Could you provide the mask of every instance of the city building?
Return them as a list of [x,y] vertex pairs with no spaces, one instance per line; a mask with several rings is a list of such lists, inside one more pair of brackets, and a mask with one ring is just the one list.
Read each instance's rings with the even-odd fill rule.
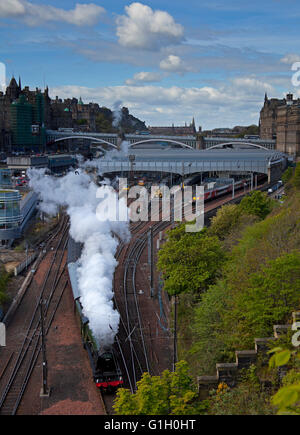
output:
[[277,109],[280,105],[284,105],[286,100],[284,99],[269,99],[265,93],[265,98],[263,107],[260,112],[260,135],[261,139],[276,139],[277,129]]
[[[196,135],[197,131],[196,132],[195,122],[194,118],[190,124],[190,125],[185,124],[185,126],[174,126],[174,124],[171,124],[173,125],[168,127],[166,126],[162,127],[158,126],[159,127],[153,126],[149,126],[148,129],[149,134],[155,135],[176,136],[181,136]],[[198,131],[201,132],[201,126]]]
[[46,105],[50,101],[47,88],[43,93],[38,89],[31,91],[26,86],[22,91],[21,83],[21,79],[18,84],[13,76],[5,93],[0,92],[0,147],[2,151],[29,151],[39,149],[45,145],[46,136],[45,135],[45,114],[49,119],[49,110],[47,113]]
[[46,132],[44,122],[44,103],[42,93],[37,92],[35,96],[35,100],[33,104],[29,103],[24,94],[21,94],[20,97],[11,104],[11,120],[12,142],[12,149],[25,152],[28,151],[38,151],[44,148],[46,144]]
[[28,192],[23,198],[18,190],[4,189],[0,191],[0,245],[10,246],[14,240],[20,238],[34,215],[36,213],[38,201],[38,194],[32,191]]
[[[43,92],[40,89],[30,90],[28,86],[22,88],[20,78],[18,84],[16,80],[13,76],[10,83],[7,87],[5,92],[0,92],[0,151],[5,152],[19,152],[44,151],[46,144],[45,129],[56,130],[63,128],[74,129],[81,132],[109,132],[118,130],[113,128],[113,114],[111,110],[105,107],[101,107],[96,103],[83,104],[81,96],[79,100],[75,98],[62,100],[57,97],[53,101],[49,96],[49,90],[47,86]],[[133,133],[137,130],[146,130],[145,123],[136,118],[130,114],[127,108],[123,107],[121,111],[121,118],[119,128],[126,133]]]
[[290,92],[284,99],[268,99],[267,95],[265,95],[264,105],[260,113],[260,135],[261,139],[276,139],[276,149],[294,156],[300,156],[300,99],[295,100]]
[[20,231],[19,229],[22,222],[22,216],[20,208],[21,196],[18,190],[0,190],[0,240],[2,245],[6,245],[8,241],[20,237]]
[[9,169],[2,169],[1,167],[0,172],[0,189],[10,189],[12,186],[12,171]]

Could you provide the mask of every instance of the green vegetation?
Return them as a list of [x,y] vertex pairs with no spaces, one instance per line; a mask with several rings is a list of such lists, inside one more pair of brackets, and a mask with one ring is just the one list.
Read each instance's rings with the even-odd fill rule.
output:
[[88,123],[87,119],[77,119],[79,120],[74,120],[75,123],[80,126],[87,125],[88,125]]
[[36,218],[32,224],[25,230],[24,238],[19,241],[17,246],[13,249],[17,252],[24,252],[26,248],[26,245],[31,246],[40,242],[44,238],[45,238],[48,233],[54,230],[54,229],[57,224],[57,218],[55,217],[48,220],[41,220],[40,218]]
[[[235,138],[244,138],[245,135],[259,135],[259,126],[255,125],[249,125],[251,126],[243,127],[241,132],[236,134]],[[234,127],[233,130],[233,132],[238,131],[236,132],[240,131],[241,127]]]
[[231,390],[225,383],[220,383],[217,390],[212,390],[210,394],[208,410],[208,414],[213,415],[270,415],[274,414],[274,410],[270,403],[269,396],[266,392],[261,391],[261,389],[256,367],[252,365],[249,370],[245,370],[237,387]]
[[113,128],[112,125],[112,115],[113,114],[104,112],[98,114],[96,120],[96,127],[97,131],[104,132],[111,132]]
[[243,198],[239,206],[242,213],[250,215],[254,215],[262,219],[264,219],[270,212],[272,208],[272,203],[271,199],[267,197],[267,194],[260,191],[255,191],[251,193],[253,194],[247,196]]
[[[159,253],[158,265],[163,274],[165,290],[171,295],[179,294],[179,356],[188,362],[193,376],[215,374],[215,364],[219,362],[234,362],[236,350],[254,349],[254,338],[273,336],[273,324],[290,323],[292,311],[300,310],[300,249],[300,163],[294,170],[289,169],[283,179],[288,180],[290,188],[284,202],[280,205],[265,194],[258,191],[246,196],[239,205],[228,205],[223,207],[211,221],[211,225],[200,233],[185,233],[183,225],[169,232],[167,241]],[[271,393],[264,395],[248,379],[240,383],[238,388],[217,393],[211,399],[208,413],[228,414],[233,413],[274,413],[275,409],[271,401]]]
[[269,352],[273,354],[269,362],[271,368],[283,366],[289,364],[289,371],[283,379],[282,386],[272,398],[272,404],[276,407],[278,415],[300,415],[300,352],[287,350],[280,347],[276,347]]
[[0,307],[7,299],[7,293],[6,295],[7,287],[8,283],[10,279],[10,274],[6,272],[3,266],[1,266],[0,269]]
[[[294,170],[289,168],[282,178],[287,181],[286,198],[282,203],[277,203],[260,192],[254,192],[243,199],[239,205],[228,205],[219,210],[209,226],[198,233],[185,233],[185,225],[180,225],[167,233],[167,240],[159,252],[158,267],[162,273],[165,289],[171,297],[176,295],[178,299],[178,353],[181,360],[174,375],[166,370],[159,378],[145,373],[139,384],[137,393],[132,394],[127,390],[119,390],[115,407],[118,414],[207,414],[211,415],[250,414],[300,414],[300,358],[292,344],[290,333],[278,340],[270,358],[270,368],[267,364],[269,355],[262,357],[243,374],[235,388],[230,388],[223,383],[204,400],[199,400],[191,379],[204,375],[216,375],[216,363],[235,361],[235,350],[254,349],[254,338],[273,336],[273,325],[291,323],[291,312],[300,310],[300,163]],[[281,384],[278,374],[277,366],[286,365],[287,373]]]
[[196,233],[185,233],[185,225],[181,225],[173,231],[168,240],[159,254],[158,267],[162,270],[165,283],[165,290],[171,295],[187,292],[198,294],[206,290],[208,286],[214,283],[218,275],[220,269],[225,259],[225,254],[217,237],[208,235],[206,230]]
[[292,184],[296,189],[300,189],[300,163],[298,163],[295,169],[294,175],[292,179]]
[[293,169],[294,168],[290,167],[283,173],[282,178],[282,180],[284,184],[287,184],[292,179],[293,175]]
[[132,394],[126,389],[120,389],[118,390],[114,408],[117,415],[189,415],[203,413],[208,403],[196,401],[197,397],[196,389],[188,372],[188,367],[186,362],[182,361],[177,363],[175,373],[168,370],[164,371],[161,376],[151,376],[146,372],[137,384],[138,388],[136,393]]

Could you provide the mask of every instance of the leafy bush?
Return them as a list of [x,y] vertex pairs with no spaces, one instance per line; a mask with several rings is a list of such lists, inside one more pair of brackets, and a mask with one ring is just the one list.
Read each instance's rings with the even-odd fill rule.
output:
[[269,396],[265,393],[261,392],[258,388],[249,382],[245,382],[233,389],[223,389],[220,391],[214,392],[211,401],[208,413],[212,415],[266,415],[274,413],[272,407],[269,403]]
[[7,299],[7,293],[6,295],[7,287],[8,283],[10,279],[10,274],[8,274],[5,270],[3,266],[0,269],[0,304],[4,303]]
[[204,411],[207,406],[206,402],[201,402],[197,400],[197,392],[188,373],[188,366],[185,361],[181,361],[176,364],[176,369],[174,373],[166,369],[161,376],[152,376],[148,373],[144,373],[141,380],[137,384],[137,391],[133,395],[128,389],[118,389],[114,407],[117,415],[187,415],[198,414]]
[[209,233],[216,236],[220,239],[224,239],[237,224],[239,223],[241,215],[241,210],[238,205],[230,204],[225,205],[218,210],[216,215],[211,220],[211,224],[209,228]]
[[287,374],[283,379],[283,385],[272,398],[272,403],[277,409],[277,414],[300,415],[300,352],[296,351],[292,352],[286,349],[282,349],[280,346],[270,351],[273,355],[269,362],[270,367],[278,367],[289,364],[291,367]]
[[272,208],[272,199],[268,198],[267,194],[260,191],[255,191],[243,198],[240,204],[241,211],[247,214],[251,215],[255,215],[262,219],[263,219],[271,212]]
[[250,336],[251,338],[269,336],[272,332],[274,323],[283,323],[288,320],[291,312],[299,307],[300,301],[299,295],[300,281],[300,252],[293,252],[295,253],[286,254],[274,260],[269,261],[267,265],[263,267],[261,271],[250,275],[248,285],[242,288],[240,291],[233,295],[234,301],[234,307],[232,311],[226,314],[227,322],[231,322],[235,324],[236,334],[239,338],[239,342],[242,342],[244,337]]

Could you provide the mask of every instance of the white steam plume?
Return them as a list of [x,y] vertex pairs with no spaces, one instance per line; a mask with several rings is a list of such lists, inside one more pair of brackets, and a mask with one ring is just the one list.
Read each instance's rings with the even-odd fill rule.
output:
[[113,121],[112,123],[113,127],[117,128],[119,127],[122,120],[122,101],[117,100],[113,105]]
[[126,157],[128,157],[129,151],[129,145],[130,145],[128,141],[122,141],[120,148],[120,150],[121,154],[122,154]]
[[[114,272],[117,265],[115,255],[118,244],[116,234],[123,240],[128,241],[130,236],[128,222],[103,220],[103,222],[97,218],[96,210],[102,200],[98,197],[108,195],[109,203],[118,202],[117,193],[113,191],[111,187],[105,186],[98,187],[85,172],[79,169],[75,172],[69,172],[66,176],[59,178],[45,176],[45,170],[31,169],[28,173],[30,180],[30,185],[41,197],[40,210],[54,216],[60,206],[64,206],[70,218],[70,235],[76,242],[80,242],[84,245],[78,268],[78,282],[84,315],[88,317],[90,326],[95,338],[100,345],[112,344],[115,336],[118,331],[119,321],[119,313],[114,309],[112,300],[113,296],[113,290],[112,286]],[[121,213],[126,215],[127,207],[125,200],[119,203],[119,208],[126,211]],[[103,195],[99,194],[99,189]]]

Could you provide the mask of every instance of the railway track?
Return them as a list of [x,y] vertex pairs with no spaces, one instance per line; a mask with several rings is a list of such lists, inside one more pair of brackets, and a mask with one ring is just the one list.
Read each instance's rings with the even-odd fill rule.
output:
[[[115,296],[115,304],[121,316],[121,320],[120,337],[119,341],[124,349],[118,349],[125,354],[123,360],[128,379],[129,388],[134,391],[137,380],[144,371],[152,372],[149,361],[148,352],[143,332],[146,327],[142,324],[136,287],[136,279],[139,261],[147,243],[147,236],[150,226],[152,226],[154,236],[159,232],[164,230],[172,224],[172,222],[141,222],[132,224],[132,240],[128,245],[120,244],[117,255],[122,273],[122,277],[119,278],[119,290],[115,289],[115,294],[120,296]],[[227,203],[232,202],[232,194],[228,194],[205,204],[205,213],[208,221],[215,213],[218,208]],[[249,192],[237,192],[234,201],[242,197]],[[191,211],[195,212],[194,204]],[[124,339],[126,343],[124,346]],[[161,207],[159,212],[161,213]]]
[[[144,372],[148,372],[154,374],[152,364],[149,358],[149,354],[153,354],[151,347],[151,335],[149,340],[145,339],[144,334],[146,327],[143,323],[143,320],[140,312],[139,301],[136,285],[136,279],[139,268],[140,259],[146,247],[147,243],[148,231],[152,225],[153,238],[161,231],[165,230],[173,224],[173,222],[140,222],[131,224],[132,241],[128,244],[121,243],[118,249],[116,256],[119,262],[119,274],[123,276],[115,281],[115,305],[120,314],[121,319],[119,333],[116,339],[118,349],[121,356],[121,365],[123,369],[123,374],[127,379],[127,385],[123,385],[130,389],[132,393],[136,391],[136,383]],[[211,217],[215,214],[216,210],[225,204],[237,201],[250,192],[237,192],[234,201],[231,194],[216,199],[205,204],[206,226]],[[107,412],[111,413],[113,402],[115,395],[111,394],[110,395],[104,394],[103,398]],[[195,207],[193,204],[191,212],[195,213]]]
[[[16,327],[17,334],[8,339],[9,347],[9,352],[13,351],[13,355],[4,368],[0,382],[0,415],[15,415],[18,410],[27,386],[42,349],[41,340],[41,309],[43,311],[45,334],[47,334],[49,330],[67,284],[65,273],[65,268],[66,264],[64,256],[68,239],[68,233],[69,225],[67,217],[63,217],[61,224],[57,230],[47,242],[46,247],[47,255],[51,257],[51,263],[42,283],[40,286],[31,284],[27,290],[16,312],[7,333],[10,334],[10,328]],[[39,264],[44,260],[41,256]]]
[[154,373],[149,357],[149,345],[145,337],[144,333],[146,326],[143,322],[140,310],[136,285],[136,276],[138,268],[138,263],[147,243],[148,233],[149,227],[152,226],[154,236],[167,227],[170,222],[149,222],[143,223],[138,226],[138,232],[136,225],[133,242],[127,245],[123,252],[123,272],[122,293],[115,297],[115,305],[119,312],[121,317],[119,337],[117,337],[117,341],[118,349],[121,355],[123,368],[127,378],[127,385],[133,393],[136,389],[136,384],[144,372]]

